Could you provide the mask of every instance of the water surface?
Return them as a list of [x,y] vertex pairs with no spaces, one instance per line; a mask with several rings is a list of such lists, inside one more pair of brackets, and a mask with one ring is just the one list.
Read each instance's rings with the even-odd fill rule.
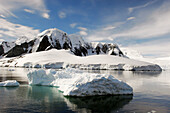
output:
[[170,71],[156,72],[140,72],[118,71],[87,71],[90,73],[101,73],[110,74],[119,79],[124,81],[133,87],[134,91],[134,95],[110,96],[100,96],[81,98],[76,98],[64,97],[60,91],[58,91],[56,87],[32,86],[27,85],[27,78],[26,74],[30,69],[16,68],[0,68],[0,81],[11,80],[16,80],[21,83],[21,87],[0,87],[0,112],[58,112],[90,112],[118,112],[122,113],[126,112],[135,113],[133,112],[140,113],[146,113],[151,112],[166,113],[170,112]]

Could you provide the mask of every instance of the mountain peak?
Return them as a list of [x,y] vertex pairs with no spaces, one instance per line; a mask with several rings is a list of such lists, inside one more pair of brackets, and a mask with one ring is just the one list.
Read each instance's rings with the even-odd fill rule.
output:
[[37,37],[45,36],[43,35],[48,35],[48,36],[53,34],[60,33],[64,34],[65,32],[56,28],[52,28],[45,30],[37,35],[39,36]]
[[26,42],[26,43],[30,42],[30,41],[35,39],[35,37],[29,37],[29,38],[25,36],[21,36],[23,37],[19,37],[15,42],[16,45],[21,45],[21,44]]
[[[56,28],[53,28],[45,30],[39,34],[34,38],[33,39],[25,37],[18,38],[15,43],[17,45],[13,46],[10,46],[13,48],[9,48],[8,51],[6,51],[0,54],[1,55],[8,57],[12,57],[17,56],[28,53],[43,51],[45,51],[49,50],[53,48],[58,49],[62,49],[69,50],[73,53],[78,56],[82,56],[104,54],[119,56],[124,57],[124,55],[116,44],[100,43],[89,43],[83,40],[83,39],[81,36],[74,34],[69,35],[63,31],[60,30]],[[1,49],[3,50],[5,46],[2,45]]]

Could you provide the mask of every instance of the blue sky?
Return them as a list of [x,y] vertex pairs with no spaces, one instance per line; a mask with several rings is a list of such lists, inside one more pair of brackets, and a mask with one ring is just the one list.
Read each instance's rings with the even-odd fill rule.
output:
[[6,40],[7,41],[12,41],[21,36],[26,36],[31,38],[35,36],[40,32],[46,29],[53,28],[57,28],[66,32],[69,34],[73,34],[74,33],[83,36],[85,40],[92,41],[107,42],[116,43],[123,47],[127,47],[138,50],[142,54],[147,57],[165,57],[170,56],[170,6],[170,0],[0,0],[0,41]]

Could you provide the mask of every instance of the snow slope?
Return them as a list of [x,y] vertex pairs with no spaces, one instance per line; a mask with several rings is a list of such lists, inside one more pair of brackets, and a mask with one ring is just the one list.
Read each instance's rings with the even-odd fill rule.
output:
[[16,45],[20,45],[24,43],[29,43],[30,41],[35,39],[35,37],[29,37],[29,38],[25,36],[21,36],[23,37],[19,37],[15,42]]
[[29,73],[28,73],[27,77],[28,75],[29,84],[34,85],[56,86],[57,86],[59,90],[63,92],[63,95],[68,96],[85,96],[104,95],[108,95],[127,94],[133,94],[133,90],[130,86],[123,82],[114,78],[112,75],[99,74],[95,74],[85,73],[76,69],[71,69],[67,68],[66,70],[59,71],[51,70],[51,69],[46,71],[44,70],[36,70]]
[[[162,69],[166,70],[170,70],[170,57],[161,57],[163,58],[150,59],[150,61],[155,63],[161,66]],[[148,59],[147,61],[149,61]]]
[[131,49],[129,48],[121,47],[120,49],[122,50],[123,54],[132,59],[140,59],[144,58],[141,54],[141,53],[136,50]]
[[9,58],[4,58],[0,59],[0,66],[7,67],[9,66],[14,67],[25,67],[44,68],[64,68],[68,67],[86,69],[105,69],[124,70],[144,71],[148,70],[150,71],[154,70],[159,71],[162,69],[159,66],[154,64],[140,61],[130,59],[122,57],[115,56],[109,55],[94,55],[83,57],[76,56],[71,52],[68,50],[60,50],[52,49],[48,51],[37,52],[29,54],[24,55],[19,57]]
[[146,58],[141,55],[142,54],[137,51],[129,48],[125,48],[121,47],[122,52],[123,50],[124,55],[125,55],[131,59],[135,59],[136,60],[148,62],[157,64],[157,65],[161,66],[161,68],[165,70],[169,70],[170,68],[170,57],[166,57],[156,58]]

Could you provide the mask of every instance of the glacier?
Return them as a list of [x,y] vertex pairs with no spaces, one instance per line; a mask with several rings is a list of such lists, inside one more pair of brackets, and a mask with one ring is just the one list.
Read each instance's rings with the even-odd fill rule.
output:
[[44,69],[35,70],[31,71],[27,74],[29,83],[31,85],[38,85],[49,86],[53,86],[57,87],[60,91],[62,91],[64,96],[79,96],[81,97],[86,96],[105,95],[118,95],[129,94],[133,94],[133,89],[127,84],[115,78],[111,75],[101,74],[87,73],[77,69],[68,68],[64,70],[59,70],[57,71],[53,69],[43,70]]
[[35,68],[52,68],[57,69],[70,67],[71,68],[76,68],[90,70],[118,70],[137,71],[160,71],[162,70],[159,66],[154,64],[141,61],[139,61],[123,57],[116,56],[112,55],[105,55],[107,54],[99,55],[92,55],[84,57],[76,56],[71,52],[68,50],[60,49],[62,50],[52,49],[47,51],[37,52],[33,53],[24,55],[19,57],[5,58],[0,59],[0,66],[5,67],[16,67]]

